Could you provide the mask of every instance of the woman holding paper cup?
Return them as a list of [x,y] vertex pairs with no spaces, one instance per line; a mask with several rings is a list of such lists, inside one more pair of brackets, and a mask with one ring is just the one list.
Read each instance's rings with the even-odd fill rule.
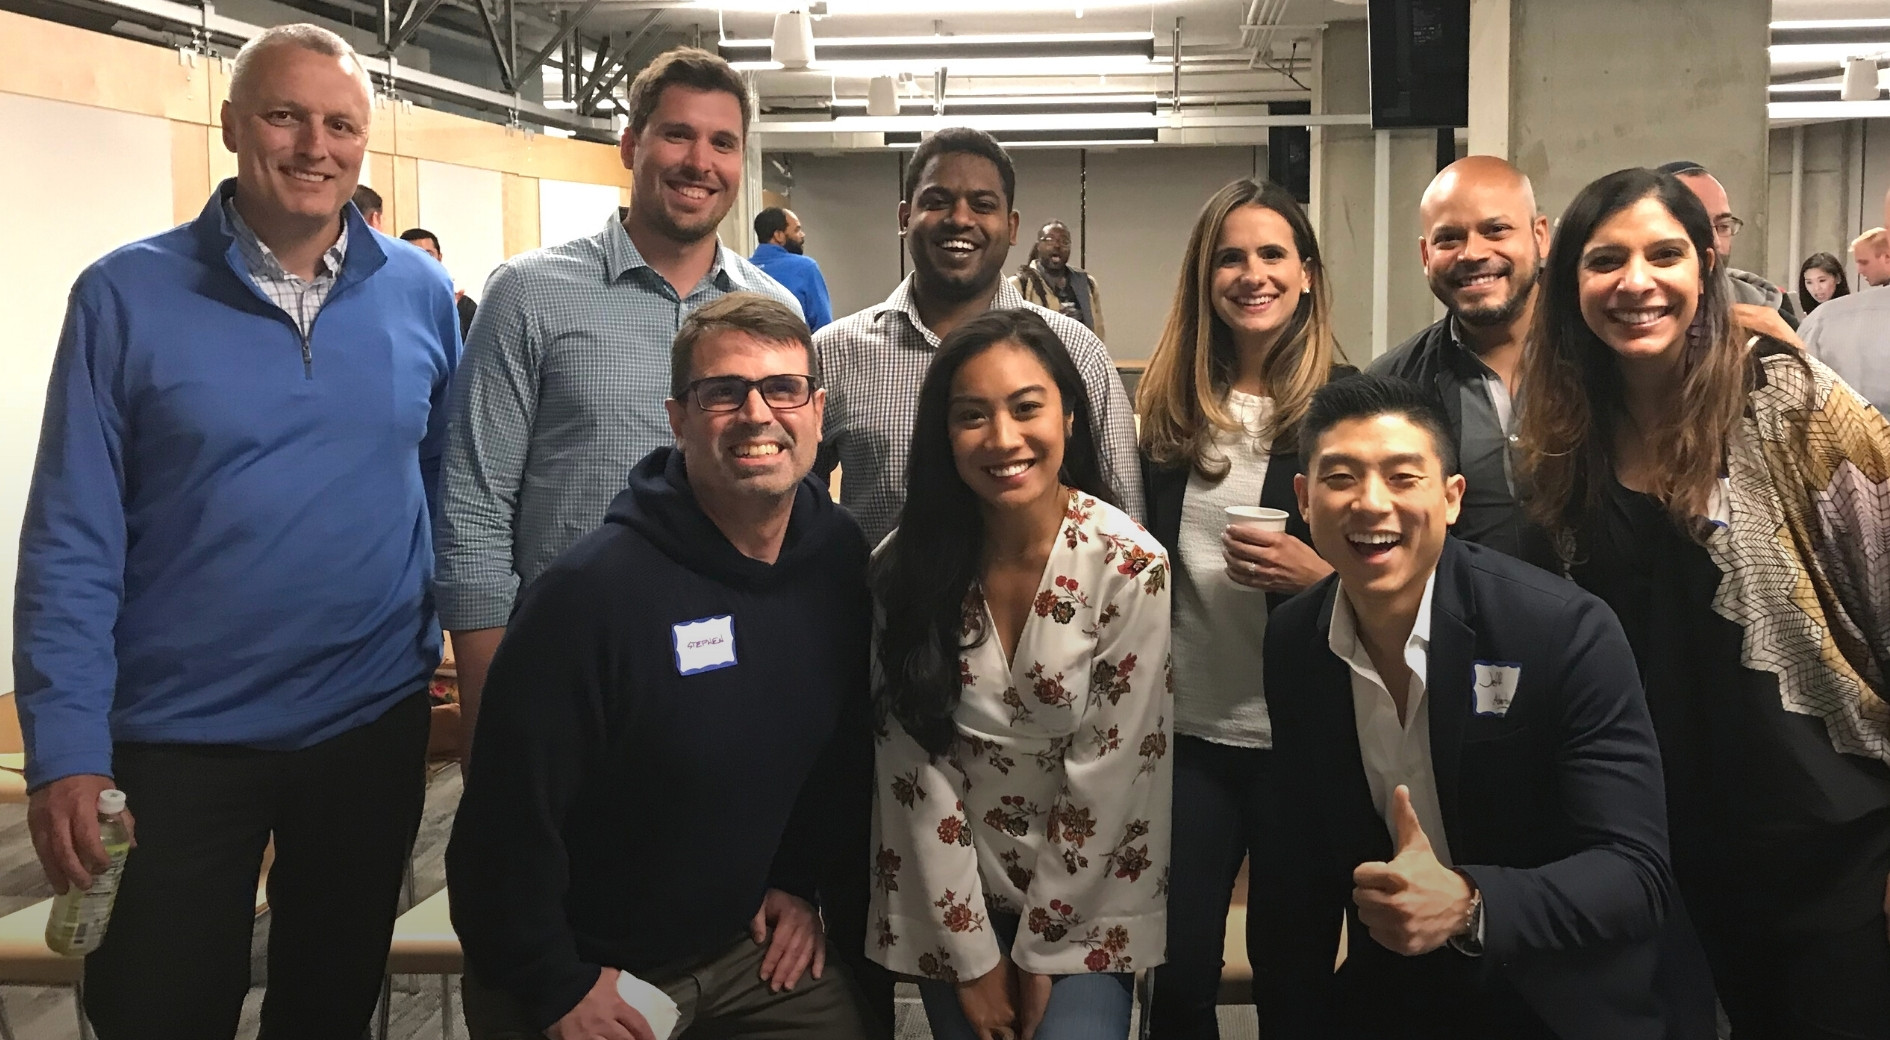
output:
[[1293,435],[1313,393],[1331,379],[1356,372],[1336,363],[1327,279],[1311,224],[1289,192],[1274,184],[1244,178],[1226,186],[1205,204],[1194,226],[1164,333],[1139,384],[1137,403],[1149,529],[1170,551],[1175,576],[1173,657],[1176,709],[1174,872],[1170,895],[1168,964],[1157,971],[1152,1021],[1158,1038],[1218,1036],[1215,1011],[1228,906],[1242,860],[1250,857],[1252,885],[1264,886],[1266,850],[1273,827],[1269,723],[1265,704],[1262,650],[1268,610],[1332,572],[1310,545],[1310,534],[1297,509],[1292,479],[1301,469]]
[[1129,1033],[1132,974],[1163,959],[1171,800],[1168,563],[1160,545],[1115,504],[1098,459],[1083,380],[1053,331],[1030,309],[989,312],[961,325],[943,340],[920,389],[899,526],[877,550],[870,574],[879,613],[874,686],[882,717],[876,763],[872,957],[893,971],[918,976],[933,1035],[941,1040],[1119,1040]]

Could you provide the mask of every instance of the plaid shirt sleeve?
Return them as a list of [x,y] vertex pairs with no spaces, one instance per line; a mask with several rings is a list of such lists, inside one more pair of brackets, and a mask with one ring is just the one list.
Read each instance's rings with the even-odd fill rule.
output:
[[471,330],[454,389],[441,480],[442,505],[436,533],[438,606],[443,626],[450,630],[470,630],[505,626],[519,583],[513,552],[514,523],[538,397],[539,368],[526,287],[516,269],[507,264],[493,272]]
[[1092,406],[1092,424],[1105,472],[1111,486],[1120,498],[1122,507],[1139,523],[1144,522],[1144,497],[1133,417],[1133,408],[1105,345],[1089,328],[1070,318],[1050,311],[1047,320],[1064,343],[1083,378]]

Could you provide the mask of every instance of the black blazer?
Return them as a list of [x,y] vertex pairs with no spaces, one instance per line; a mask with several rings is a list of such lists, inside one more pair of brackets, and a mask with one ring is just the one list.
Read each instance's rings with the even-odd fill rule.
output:
[[[1392,855],[1388,827],[1371,802],[1356,730],[1349,667],[1328,647],[1336,574],[1274,611],[1266,635],[1265,672],[1295,680],[1267,683],[1283,817],[1278,886],[1250,897],[1251,911],[1264,915],[1255,989],[1263,1034],[1273,1038],[1436,1035],[1555,1036],[1565,1040],[1657,1040],[1663,1032],[1661,1011],[1652,990],[1660,931],[1672,888],[1661,765],[1634,660],[1618,620],[1604,603],[1572,584],[1496,551],[1447,538],[1434,585],[1424,705],[1444,827],[1453,859],[1484,894],[1485,953],[1473,959],[1448,948],[1407,959],[1378,945],[1357,920],[1351,896],[1354,867]],[[1476,713],[1475,663],[1519,666],[1512,702],[1503,715]],[[1481,1024],[1437,1022],[1439,979],[1467,992]],[[1333,969],[1341,913],[1350,917],[1348,960],[1337,974]],[[1431,1008],[1421,1029],[1408,1016]]]
[[[1179,564],[1179,532],[1183,503],[1191,469],[1190,464],[1157,465],[1143,453],[1141,460],[1147,529],[1169,552],[1171,565]],[[1312,542],[1309,528],[1301,515],[1294,487],[1294,477],[1305,472],[1296,449],[1271,452],[1260,496],[1255,505],[1282,510],[1288,514],[1286,532],[1310,546]],[[1333,365],[1328,381],[1357,375],[1360,370],[1348,365]],[[1290,598],[1287,594],[1267,593],[1268,610],[1273,610]]]

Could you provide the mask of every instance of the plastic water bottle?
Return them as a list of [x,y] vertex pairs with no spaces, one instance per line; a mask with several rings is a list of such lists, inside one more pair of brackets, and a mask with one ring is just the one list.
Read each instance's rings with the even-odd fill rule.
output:
[[65,956],[84,956],[94,950],[103,942],[124,865],[130,848],[130,836],[120,816],[126,806],[126,795],[117,789],[107,789],[99,794],[97,809],[101,838],[109,858],[109,865],[104,873],[95,877],[89,890],[73,885],[62,895],[56,897],[48,918],[45,939],[50,950]]

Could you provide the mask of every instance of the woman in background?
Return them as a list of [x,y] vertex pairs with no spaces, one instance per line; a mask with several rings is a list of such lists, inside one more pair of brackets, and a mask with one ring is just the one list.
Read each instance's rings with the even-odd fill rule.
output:
[[1694,194],[1671,176],[1638,168],[1605,176],[1580,192],[1563,217],[1550,253],[1524,380],[1531,393],[1521,428],[1537,520],[1559,535],[1572,577],[1615,609],[1633,647],[1661,745],[1676,879],[1737,1039],[1890,1037],[1890,633],[1890,424],[1824,366],[1795,348],[1736,330],[1708,215]]
[[1837,297],[1849,295],[1850,291],[1842,265],[1836,256],[1828,252],[1818,252],[1807,258],[1800,268],[1798,294],[1803,313],[1808,316],[1819,305]]
[[[1269,727],[1261,666],[1267,614],[1272,607],[1332,572],[1310,545],[1310,534],[1299,513],[1292,479],[1302,471],[1293,435],[1314,391],[1351,368],[1336,367],[1326,275],[1310,221],[1287,190],[1272,184],[1244,178],[1226,186],[1206,203],[1194,224],[1165,329],[1137,389],[1149,529],[1170,551],[1174,567],[1175,787],[1174,877],[1170,895],[1168,963],[1156,973],[1152,1019],[1158,1039],[1217,1037],[1216,1005],[1229,904],[1242,860],[1248,857],[1251,890],[1266,891],[1266,857],[1274,826]],[[1228,524],[1227,507],[1266,506],[1286,514],[1282,532]]]
[[1129,1033],[1132,973],[1159,964],[1163,956],[1171,805],[1168,564],[1161,547],[1117,506],[1101,474],[1083,383],[1061,342],[1037,314],[1021,309],[990,312],[960,326],[944,339],[920,389],[899,526],[877,552],[871,574],[878,610],[875,689],[883,714],[877,760],[872,956],[893,971],[917,975],[933,1035],[944,1040],[1099,1040]]

